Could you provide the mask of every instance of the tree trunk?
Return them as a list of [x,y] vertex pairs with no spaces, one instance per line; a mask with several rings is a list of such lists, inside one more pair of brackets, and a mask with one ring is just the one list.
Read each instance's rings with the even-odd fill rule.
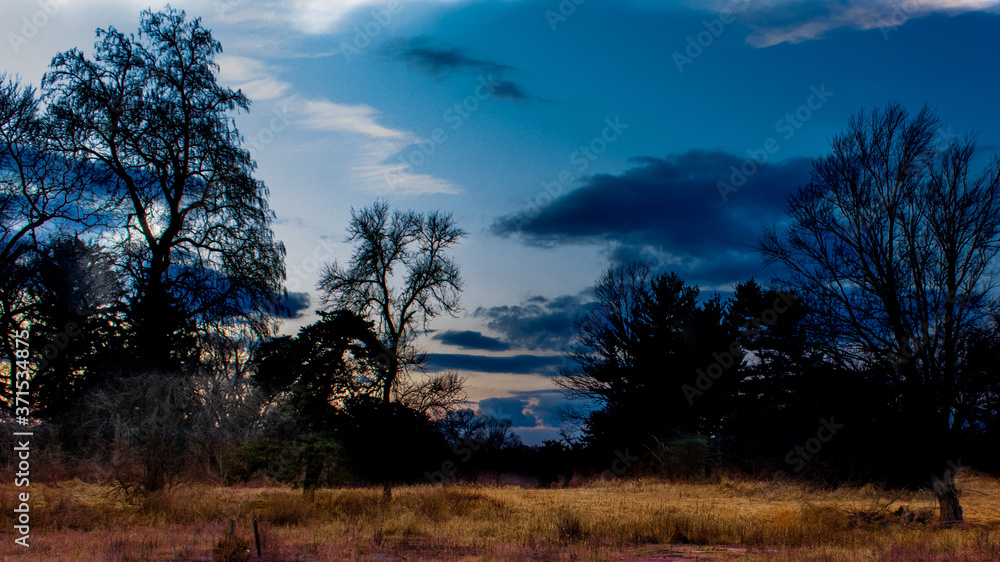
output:
[[932,475],[932,488],[939,502],[940,513],[939,514],[939,522],[944,525],[948,525],[963,521],[962,509],[959,501],[958,492],[955,486],[954,476],[951,468],[946,468],[940,476],[936,474]]
[[[395,342],[392,347],[388,362],[387,370],[383,384],[382,398],[383,404],[386,408],[385,413],[387,416],[392,400],[391,391],[399,369],[398,365],[397,352],[398,345]],[[382,501],[387,504],[392,500],[392,484],[387,480],[383,485],[383,494]]]
[[322,471],[322,460],[318,459],[315,452],[310,451],[309,455],[306,460],[305,472],[303,482],[303,495],[307,501],[312,502],[315,500],[315,492],[318,486]]

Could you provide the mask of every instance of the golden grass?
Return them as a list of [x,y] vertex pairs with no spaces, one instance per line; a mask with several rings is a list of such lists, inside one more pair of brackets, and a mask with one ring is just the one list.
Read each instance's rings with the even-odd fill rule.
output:
[[[205,560],[235,544],[252,544],[252,520],[258,520],[265,560],[639,560],[666,560],[669,556],[710,559],[776,560],[1000,560],[1000,480],[964,472],[959,480],[967,523],[954,529],[935,525],[936,502],[930,492],[884,492],[871,487],[812,490],[796,484],[724,479],[713,483],[672,483],[647,479],[596,483],[574,489],[526,489],[514,487],[446,486],[397,487],[391,504],[380,503],[381,489],[318,490],[312,503],[300,491],[284,489],[239,489],[204,486],[182,486],[169,492],[134,498],[116,496],[109,488],[72,481],[54,487],[32,487],[32,532],[29,558],[10,533],[17,490],[10,485],[0,486],[0,524],[5,530],[0,552],[1,559],[74,560]],[[236,537],[220,545],[235,521]]]

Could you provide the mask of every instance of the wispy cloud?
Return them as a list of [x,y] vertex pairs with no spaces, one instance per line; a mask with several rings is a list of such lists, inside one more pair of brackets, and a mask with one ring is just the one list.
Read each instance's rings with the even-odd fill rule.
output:
[[370,140],[360,149],[365,158],[353,169],[359,181],[371,191],[378,193],[410,195],[437,194],[457,194],[461,192],[459,187],[447,181],[428,174],[415,173],[412,167],[399,161],[391,162],[390,159],[417,141],[416,137],[408,135],[402,138],[381,138]]
[[[419,140],[415,134],[380,124],[378,110],[366,104],[342,104],[323,98],[310,98],[290,92],[291,85],[279,78],[281,70],[258,59],[235,56],[219,57],[220,75],[223,80],[241,89],[254,101],[273,100],[282,107],[282,113],[293,117],[296,126],[302,129],[355,137],[351,144],[354,148],[352,171],[355,185],[372,192],[412,195],[440,193],[454,194],[461,191],[450,182],[430,175],[413,173],[400,163],[387,163],[390,158]],[[393,182],[385,181],[391,174]]]
[[217,59],[220,69],[220,78],[232,83],[252,100],[259,101],[276,99],[285,95],[291,87],[290,83],[280,80],[277,76],[280,71],[259,60],[245,57],[233,56],[221,56]]
[[[321,34],[337,30],[349,16],[356,12],[376,12],[383,11],[390,14],[394,14],[406,9],[407,5],[416,0],[293,0],[286,9],[287,16],[297,30],[310,34]],[[422,0],[427,3],[438,3],[447,4],[458,3],[465,0]]]
[[734,13],[752,30],[746,40],[748,44],[757,47],[767,47],[787,42],[796,43],[821,38],[831,31],[844,28],[867,30],[880,28],[888,30],[904,24],[910,20],[937,13],[951,15],[956,15],[972,11],[998,11],[1000,0],[861,0],[827,1],[819,3],[802,0],[706,0],[693,3],[705,10]]
[[407,139],[410,135],[402,131],[391,129],[378,124],[375,120],[378,111],[368,105],[348,105],[335,103],[327,100],[312,100],[296,97],[293,101],[293,110],[301,115],[303,126],[309,129],[322,131],[356,133],[379,139]]

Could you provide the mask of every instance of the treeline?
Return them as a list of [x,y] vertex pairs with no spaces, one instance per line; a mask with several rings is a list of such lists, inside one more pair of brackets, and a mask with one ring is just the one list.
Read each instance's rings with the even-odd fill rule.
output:
[[[579,338],[569,354],[573,360],[556,381],[569,395],[599,404],[597,411],[575,417],[582,430],[580,461],[593,469],[643,471],[678,477],[707,476],[719,469],[781,481],[792,478],[831,484],[877,482],[898,486],[923,486],[933,462],[938,460],[946,466],[974,465],[982,469],[1000,470],[995,394],[1000,388],[990,372],[990,389],[984,388],[984,407],[974,422],[947,434],[928,420],[909,416],[897,386],[902,369],[928,341],[911,340],[912,353],[895,356],[889,352],[863,369],[845,368],[810,339],[815,310],[797,293],[763,287],[753,279],[737,285],[732,298],[699,298],[699,288],[684,283],[676,274],[654,274],[648,265],[638,263],[612,267],[596,285],[596,301],[577,323]],[[985,373],[1000,355],[1000,333],[982,334],[974,345]]]
[[766,290],[752,282],[740,284],[727,304],[714,297],[698,304],[698,291],[673,275],[654,275],[640,264],[613,268],[597,283],[595,308],[578,323],[579,340],[571,353],[576,365],[564,371],[558,383],[571,394],[595,401],[600,408],[582,421],[587,443],[608,459],[624,446],[650,464],[662,463],[664,456],[701,441],[701,454],[718,465],[785,477],[801,475],[830,481],[881,482],[895,485],[931,487],[939,499],[942,523],[963,519],[953,473],[962,463],[997,470],[1000,447],[1000,378],[995,370],[1000,353],[1000,304],[994,283],[1000,242],[1000,159],[994,155],[978,171],[975,138],[953,138],[942,144],[939,120],[928,107],[913,115],[896,103],[884,108],[859,112],[831,142],[831,154],[814,160],[810,182],[789,195],[784,226],[765,228],[758,247],[766,263],[776,264],[779,275]]

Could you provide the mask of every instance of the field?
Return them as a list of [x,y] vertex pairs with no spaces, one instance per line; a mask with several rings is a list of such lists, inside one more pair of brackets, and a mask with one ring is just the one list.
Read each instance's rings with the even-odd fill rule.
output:
[[107,487],[91,485],[75,480],[55,486],[32,486],[30,550],[14,544],[11,531],[17,489],[10,485],[0,488],[0,518],[4,530],[0,556],[3,560],[248,560],[246,548],[253,548],[253,520],[258,520],[264,560],[769,560],[1000,560],[1000,479],[963,472],[959,480],[967,522],[951,529],[935,524],[936,502],[929,492],[883,491],[873,487],[816,489],[797,484],[726,479],[709,483],[673,483],[646,479],[598,482],[574,488],[542,489],[456,485],[398,487],[390,504],[380,503],[381,489],[318,490],[312,503],[298,490],[270,487],[240,488],[182,485],[161,494],[127,497]]

